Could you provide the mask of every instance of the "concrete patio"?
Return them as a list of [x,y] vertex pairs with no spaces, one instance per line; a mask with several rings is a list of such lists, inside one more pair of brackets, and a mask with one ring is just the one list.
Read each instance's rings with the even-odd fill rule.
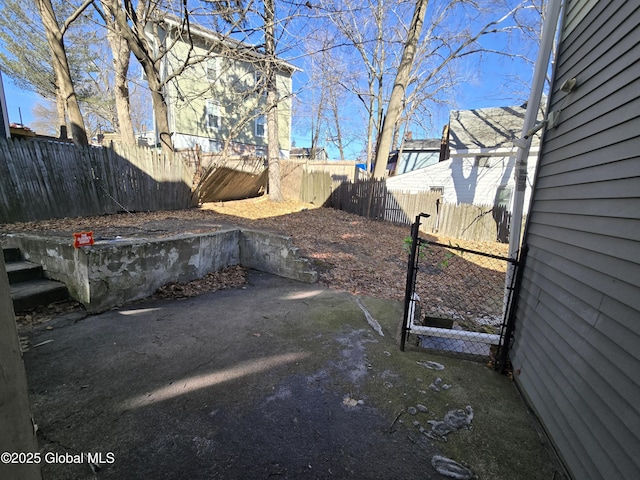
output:
[[[250,270],[248,284],[243,288],[220,291],[184,300],[144,300],[85,318],[61,317],[29,333],[30,348],[24,355],[33,412],[43,453],[52,453],[49,458],[81,460],[43,464],[43,476],[48,479],[175,479],[346,478],[369,479],[449,479],[436,470],[444,456],[460,464],[459,477],[501,480],[559,479],[549,447],[537,432],[533,418],[510,380],[479,363],[432,355],[416,346],[400,353],[397,342],[402,304],[354,295]],[[463,418],[456,428],[443,429],[444,421],[462,413]],[[380,324],[382,336],[367,322],[365,311]]]

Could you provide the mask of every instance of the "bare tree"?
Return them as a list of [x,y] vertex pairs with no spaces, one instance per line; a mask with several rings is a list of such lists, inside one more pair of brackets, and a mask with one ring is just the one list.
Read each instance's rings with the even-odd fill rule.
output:
[[57,95],[64,107],[70,123],[72,138],[75,144],[79,146],[86,146],[88,142],[83,120],[73,83],[64,43],[64,34],[69,26],[94,0],[87,0],[70,15],[60,27],[58,23],[50,0],[38,0],[38,6],[51,53],[53,69],[56,75]]
[[267,110],[268,161],[269,175],[269,199],[278,202],[284,200],[281,188],[280,157],[279,135],[278,124],[278,94],[276,80],[276,55],[275,32],[275,5],[274,0],[264,0],[264,27],[266,66]]
[[[140,0],[135,6],[132,0],[125,0],[121,3],[117,0],[103,0],[102,3],[109,17],[113,21],[112,28],[126,41],[128,46],[139,62],[146,76],[153,104],[155,123],[162,149],[169,153],[173,153],[173,145],[171,139],[168,118],[168,110],[163,91],[163,82],[162,73],[160,69],[163,52],[159,52],[157,47],[147,34],[146,29],[157,5],[148,0]],[[155,38],[160,38],[157,29],[154,33]],[[156,29],[157,25],[150,24]]]
[[346,78],[342,87],[356,96],[362,104],[365,110],[367,118],[366,135],[366,154],[367,170],[371,164],[375,148],[374,140],[377,136],[384,115],[385,79],[387,72],[387,60],[389,40],[395,36],[394,32],[385,21],[389,4],[384,0],[374,0],[364,7],[360,4],[353,2],[327,2],[324,8],[330,12],[329,19],[338,31],[355,50],[356,54],[360,60],[365,80],[365,88],[352,76]]
[[377,148],[375,165],[373,174],[373,178],[382,178],[386,175],[386,171],[392,138],[401,114],[406,96],[406,90],[409,82],[420,35],[422,31],[428,0],[417,0],[416,6],[406,39],[400,64],[397,70],[395,81],[380,135]]
[[333,39],[331,33],[324,29],[316,29],[309,34],[304,43],[305,52],[309,52],[308,60],[309,70],[308,86],[313,86],[311,93],[300,110],[299,115],[309,117],[311,125],[311,150],[312,156],[317,148],[325,146],[325,142],[335,144],[340,152],[340,157],[343,161],[345,157],[345,147],[343,117],[346,93],[344,85],[352,83],[348,59],[344,58],[340,51],[333,49]]
[[[112,28],[118,35],[125,39],[130,50],[139,62],[147,80],[153,106],[156,132],[163,150],[171,154],[174,148],[169,124],[168,111],[164,89],[167,85],[191,66],[206,61],[209,53],[196,55],[190,32],[190,25],[194,15],[187,7],[187,1],[173,5],[171,1],[153,0],[101,0],[107,17],[113,21]],[[219,1],[211,0],[206,2],[212,6],[211,16],[218,18],[234,27],[240,25],[246,12],[243,8],[240,0]],[[172,65],[172,71],[162,71],[166,56],[179,41],[191,46],[179,65]],[[176,14],[180,24],[170,33],[162,27],[163,18],[168,11]]]
[[99,11],[103,16],[107,30],[107,37],[112,53],[112,63],[114,74],[114,98],[117,117],[117,125],[121,142],[128,145],[135,145],[135,139],[133,126],[131,118],[131,107],[129,97],[129,67],[131,50],[128,42],[124,35],[120,32],[121,27],[108,7],[109,5],[105,6],[106,0],[101,0],[102,7],[106,13]]
[[[373,177],[382,179],[386,174],[391,144],[392,135],[397,128],[400,117],[407,95],[407,91],[411,78],[411,72],[414,67],[414,61],[418,39],[421,33],[426,6],[429,0],[418,0],[413,19],[409,28],[400,65],[396,73],[394,85],[388,107],[388,112],[381,133],[376,155],[376,162]],[[483,26],[476,34],[464,37],[456,44],[447,44],[448,54],[439,59],[438,63],[427,77],[427,81],[432,79],[455,60],[464,56],[483,51],[481,46],[469,49],[468,48],[476,43],[481,36],[497,32],[497,26],[513,16],[517,11],[524,7],[520,4],[496,21],[492,21]]]
[[[341,110],[349,109],[349,121],[353,125],[356,111],[365,119],[359,131],[366,133],[362,142],[368,163],[373,163],[374,152],[381,151],[386,163],[388,154],[402,143],[404,129],[414,127],[431,130],[444,109],[455,103],[460,86],[469,80],[467,71],[481,62],[488,55],[501,55],[512,60],[522,61],[520,51],[493,48],[490,42],[479,41],[491,35],[501,42],[512,35],[518,39],[513,45],[519,49],[535,41],[535,35],[525,36],[521,31],[521,24],[536,24],[533,9],[519,21],[516,15],[529,8],[532,2],[539,3],[543,0],[524,0],[511,10],[514,1],[469,2],[458,0],[429,3],[422,30],[415,43],[413,61],[405,66],[410,67],[401,87],[396,82],[411,29],[409,20],[413,19],[418,3],[398,0],[318,0],[319,21],[324,20],[323,27],[333,39],[332,45],[322,45],[315,50],[309,48],[309,56],[322,57],[324,52],[344,52],[349,62],[349,75],[341,79],[339,90],[348,94],[347,99],[341,101]],[[382,122],[386,117],[390,135],[389,146],[380,149],[375,146],[382,141]],[[393,86],[400,92],[399,115],[392,121],[389,117],[398,106],[390,103]],[[501,20],[493,21],[496,11],[508,12]],[[322,61],[317,61],[304,68],[308,72],[320,65]],[[315,81],[313,85],[318,89],[324,83]]]

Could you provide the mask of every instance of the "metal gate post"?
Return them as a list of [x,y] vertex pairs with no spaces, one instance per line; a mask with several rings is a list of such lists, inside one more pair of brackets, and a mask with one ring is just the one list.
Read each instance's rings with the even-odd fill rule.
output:
[[501,337],[497,358],[496,368],[501,374],[505,373],[509,359],[509,352],[513,335],[515,323],[515,316],[518,305],[519,295],[524,272],[524,269],[529,248],[527,244],[523,244],[516,266],[516,270],[514,282],[510,294],[510,301],[506,320]]
[[407,270],[407,275],[405,293],[404,311],[402,327],[400,347],[401,351],[405,351],[405,345],[409,329],[409,313],[415,285],[418,266],[417,268],[418,252],[420,217],[428,218],[430,214],[421,213],[416,216],[415,222],[412,224],[411,237],[412,241],[409,256]]

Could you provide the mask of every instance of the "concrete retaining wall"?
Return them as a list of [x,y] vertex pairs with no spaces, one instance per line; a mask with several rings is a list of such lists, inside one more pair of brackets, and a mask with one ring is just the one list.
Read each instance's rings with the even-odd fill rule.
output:
[[315,283],[318,279],[318,273],[312,269],[308,260],[300,257],[298,249],[291,245],[291,238],[260,231],[242,229],[239,240],[240,250],[240,264],[248,268],[268,272],[282,277],[291,278],[308,283]]
[[306,259],[300,258],[297,248],[292,246],[290,237],[252,230],[227,229],[203,234],[183,234],[159,239],[145,238],[132,238],[98,241],[91,247],[75,248],[70,239],[47,237],[37,237],[21,234],[7,236],[5,246],[19,247],[27,260],[41,264],[49,278],[61,281],[66,284],[72,297],[85,305],[89,312],[100,312],[119,305],[151,295],[161,286],[173,282],[188,282],[228,266],[239,265],[308,283],[316,282],[318,277]]
[[60,238],[42,237],[20,234],[7,236],[3,246],[18,247],[26,260],[42,265],[46,277],[65,283],[72,297],[83,303],[90,301],[89,278],[86,258],[87,250],[74,248],[72,240]]

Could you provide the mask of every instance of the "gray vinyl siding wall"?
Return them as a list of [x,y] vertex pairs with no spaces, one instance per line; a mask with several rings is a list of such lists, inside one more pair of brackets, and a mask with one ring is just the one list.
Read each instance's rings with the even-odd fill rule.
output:
[[[562,110],[558,125],[545,133],[524,242],[530,247],[517,309],[514,342],[511,355],[516,380],[575,479],[640,479],[640,26],[640,3],[622,0],[587,2],[594,7],[587,12],[575,4],[581,1],[571,1],[566,12],[581,12],[579,22],[572,18],[559,46],[549,111]],[[579,86],[570,94],[558,90],[564,81],[576,76]]]

